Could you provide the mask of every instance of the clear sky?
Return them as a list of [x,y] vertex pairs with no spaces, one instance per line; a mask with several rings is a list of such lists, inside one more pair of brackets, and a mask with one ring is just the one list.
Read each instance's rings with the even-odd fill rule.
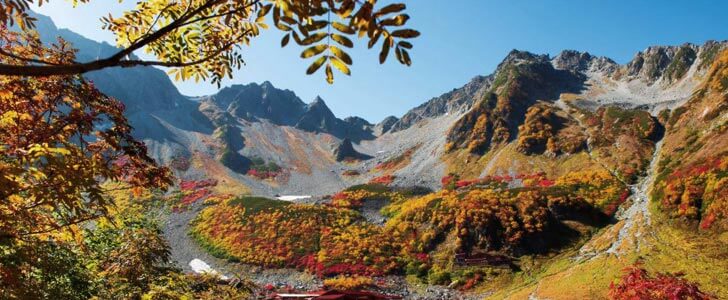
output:
[[[445,92],[461,86],[477,75],[488,75],[511,49],[519,49],[541,54],[557,55],[562,49],[573,49],[611,58],[620,63],[628,62],[637,52],[651,45],[678,45],[686,42],[701,43],[711,39],[728,40],[728,1],[710,0],[671,1],[619,0],[606,1],[562,0],[450,0],[400,0],[408,5],[408,12],[412,18],[408,25],[421,31],[423,35],[414,41],[415,47],[411,54],[414,62],[412,67],[401,66],[391,57],[387,64],[379,66],[376,52],[367,50],[365,44],[357,45],[352,52],[354,59],[351,78],[339,73],[333,86],[325,83],[323,72],[310,76],[305,76],[305,69],[310,62],[299,58],[300,48],[290,47],[281,50],[279,43],[282,32],[268,30],[246,50],[247,66],[235,73],[234,79],[224,84],[270,81],[277,87],[293,90],[307,103],[320,94],[337,116],[359,115],[374,123],[389,115],[400,116],[411,108]],[[113,35],[100,29],[99,17],[106,14],[119,15],[120,11],[133,6],[136,1],[126,0],[121,3],[109,0],[97,0],[72,9],[70,1],[53,0],[34,10],[51,17],[59,27],[67,28],[93,39],[113,43]],[[208,83],[196,83],[192,82],[176,82],[183,95],[203,95],[215,93],[218,87]]]

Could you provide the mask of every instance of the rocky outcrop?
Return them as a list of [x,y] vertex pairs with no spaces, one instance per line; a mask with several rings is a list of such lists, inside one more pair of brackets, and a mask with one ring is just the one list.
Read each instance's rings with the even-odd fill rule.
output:
[[466,111],[472,107],[472,106],[490,86],[493,80],[493,76],[477,76],[464,86],[453,90],[438,97],[436,97],[409,111],[404,115],[395,123],[391,127],[389,131],[394,132],[400,131],[408,128],[420,121],[425,119],[438,117],[450,113]]
[[306,106],[306,110],[301,116],[295,126],[295,127],[306,131],[317,132],[326,132],[331,133],[334,135],[340,135],[343,128],[343,121],[337,119],[325,103],[319,96],[312,102]]
[[617,63],[610,59],[605,57],[597,57],[592,55],[587,52],[581,52],[573,50],[564,50],[553,59],[552,63],[556,69],[567,70],[578,72],[598,72],[610,74],[616,71],[620,67]]
[[294,126],[306,110],[306,104],[291,91],[278,89],[274,87],[271,83],[267,81],[259,85],[255,83],[244,85],[233,85],[222,89],[215,95],[203,98],[203,101],[209,99],[221,108],[236,117],[250,121],[254,121],[258,119],[266,119],[276,124],[281,125]]
[[375,135],[381,135],[389,131],[399,120],[397,117],[393,116],[388,116],[379,123],[378,124],[374,126],[373,131]]
[[371,156],[364,154],[360,153],[354,149],[352,142],[348,139],[344,139],[334,150],[334,156],[336,160],[340,162],[345,161],[352,161],[367,160],[372,158]]
[[668,84],[673,83],[680,80],[687,75],[689,70],[697,63],[697,71],[703,71],[707,69],[717,53],[728,44],[726,41],[721,42],[709,41],[701,45],[697,45],[688,43],[678,46],[652,46],[643,51],[637,53],[633,59],[619,72],[614,75],[618,79],[625,74],[629,80],[641,80],[649,84],[653,84],[659,81]]

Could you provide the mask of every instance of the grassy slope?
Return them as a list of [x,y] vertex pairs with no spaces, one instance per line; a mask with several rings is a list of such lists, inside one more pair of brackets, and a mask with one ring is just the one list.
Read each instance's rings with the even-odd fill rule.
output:
[[608,295],[609,285],[620,277],[623,269],[639,260],[647,270],[652,272],[673,273],[682,272],[688,280],[696,282],[705,291],[719,297],[726,297],[728,292],[728,250],[725,245],[728,244],[728,233],[716,234],[692,230],[688,228],[681,228],[671,220],[664,219],[653,205],[652,234],[646,237],[646,247],[623,256],[605,255],[586,261],[573,261],[577,251],[563,253],[530,273],[520,272],[514,275],[511,282],[504,281],[491,283],[483,288],[498,290],[487,299],[527,299],[531,294],[541,299],[606,299]]

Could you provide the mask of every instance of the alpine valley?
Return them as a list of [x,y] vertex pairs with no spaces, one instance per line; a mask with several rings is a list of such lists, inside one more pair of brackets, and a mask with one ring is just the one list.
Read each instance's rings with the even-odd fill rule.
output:
[[[176,266],[187,271],[199,271],[200,264],[228,277],[243,276],[270,291],[306,292],[326,287],[372,290],[414,299],[604,299],[626,287],[622,276],[632,275],[645,282],[674,280],[720,299],[728,296],[728,42],[648,47],[625,65],[584,52],[565,50],[554,57],[512,50],[491,74],[477,77],[448,93],[432,98],[399,117],[393,115],[375,124],[358,117],[337,118],[320,97],[307,103],[292,92],[266,82],[227,86],[210,96],[188,97],[180,94],[162,70],[146,67],[101,70],[85,75],[102,92],[123,101],[135,134],[159,164],[171,167],[177,179],[174,189],[158,195],[166,204],[156,210]],[[38,16],[38,30],[46,42],[61,36],[79,49],[79,59],[109,56],[116,48],[55,27],[48,17]]]

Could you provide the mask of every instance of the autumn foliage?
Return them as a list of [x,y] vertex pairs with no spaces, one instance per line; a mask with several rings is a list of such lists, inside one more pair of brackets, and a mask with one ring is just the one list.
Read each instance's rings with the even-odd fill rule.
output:
[[371,179],[369,183],[374,184],[381,184],[388,185],[392,184],[396,176],[392,175],[384,175],[382,176],[376,177],[372,179]]
[[[100,184],[107,180],[117,180],[127,182],[130,188],[165,187],[170,183],[170,170],[158,166],[147,154],[145,145],[131,136],[132,128],[123,114],[124,106],[121,102],[102,94],[89,82],[80,77],[49,76],[40,78],[0,77],[0,174],[0,199],[5,199],[0,206],[0,236],[19,238],[57,230],[105,215],[110,204]],[[75,52],[62,40],[50,48],[43,47],[37,36],[29,33],[14,33],[0,26],[0,46],[2,50],[24,57],[41,57],[49,62],[62,63],[73,61]],[[2,56],[0,62],[18,64],[29,62]]]
[[701,162],[683,166],[667,174],[661,181],[657,183],[655,196],[660,202],[664,210],[674,217],[679,217],[699,221],[701,229],[709,229],[716,221],[728,218],[728,160],[720,158],[712,157]]
[[635,265],[627,268],[619,283],[610,285],[610,290],[609,295],[612,300],[676,300],[681,299],[702,300],[715,299],[700,290],[698,286],[682,278],[680,274],[658,274],[655,276],[650,276],[648,272],[639,265]]

